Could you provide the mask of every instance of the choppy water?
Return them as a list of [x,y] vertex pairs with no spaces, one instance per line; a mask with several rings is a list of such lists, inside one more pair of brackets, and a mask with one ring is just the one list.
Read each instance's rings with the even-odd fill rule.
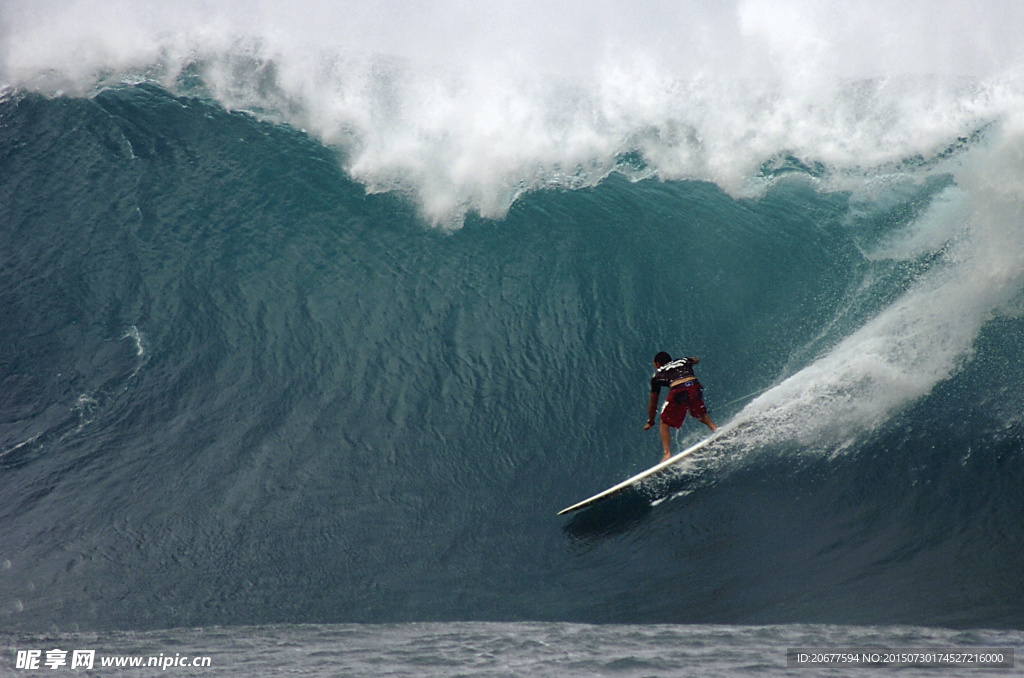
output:
[[[266,626],[99,634],[20,635],[6,650],[13,655],[16,648],[62,649],[68,651],[68,666],[40,669],[58,675],[71,675],[70,658],[75,649],[95,650],[92,667],[99,672],[102,661],[147,662],[154,657],[153,667],[107,669],[119,676],[173,675],[178,676],[344,676],[353,678],[490,676],[619,676],[640,678],[645,676],[828,675],[891,675],[894,670],[912,670],[915,675],[958,676],[1019,671],[1017,661],[1024,639],[1019,631],[954,631],[916,627],[756,626],[656,625],[588,625],[557,623],[460,623],[369,625]],[[984,655],[1002,655],[1012,669],[980,669],[970,666],[855,665],[793,666],[793,650],[801,648],[827,654],[873,658],[875,654],[927,655],[927,650],[972,655],[980,648],[991,649]]]

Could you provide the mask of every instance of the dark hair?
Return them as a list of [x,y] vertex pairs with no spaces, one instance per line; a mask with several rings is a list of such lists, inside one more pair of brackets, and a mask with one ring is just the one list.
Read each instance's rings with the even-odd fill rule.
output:
[[654,356],[654,361],[660,365],[665,365],[671,362],[671,356],[666,351],[661,351]]

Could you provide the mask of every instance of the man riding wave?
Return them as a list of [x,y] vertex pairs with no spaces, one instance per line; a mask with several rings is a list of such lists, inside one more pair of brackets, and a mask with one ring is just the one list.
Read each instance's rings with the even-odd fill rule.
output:
[[655,369],[652,379],[647,421],[644,430],[650,429],[654,424],[661,388],[664,386],[669,388],[665,403],[661,411],[660,437],[663,449],[663,461],[670,457],[670,434],[669,427],[680,429],[687,412],[710,428],[713,433],[717,428],[708,415],[703,399],[702,387],[693,372],[693,368],[700,360],[694,356],[674,361],[667,352],[661,351],[654,357],[653,362]]

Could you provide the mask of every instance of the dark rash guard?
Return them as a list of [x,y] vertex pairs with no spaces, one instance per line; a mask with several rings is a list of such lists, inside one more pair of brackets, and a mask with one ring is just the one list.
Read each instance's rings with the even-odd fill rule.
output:
[[697,361],[692,358],[683,358],[685,359],[674,360],[656,370],[653,375],[651,381],[651,393],[659,393],[662,386],[669,387],[674,382],[684,378],[695,377],[693,370],[693,366]]

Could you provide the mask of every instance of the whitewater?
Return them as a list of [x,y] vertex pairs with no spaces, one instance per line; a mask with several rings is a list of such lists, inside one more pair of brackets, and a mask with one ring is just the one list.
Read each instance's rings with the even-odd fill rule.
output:
[[[8,1],[0,9],[0,629],[0,671],[22,676],[18,651],[94,649],[101,655],[208,655],[213,665],[180,675],[273,675],[293,669],[312,675],[721,675],[786,672],[788,648],[1024,648],[1024,366],[1024,9],[1012,2],[739,2],[365,3]],[[701,357],[697,369],[713,419],[737,432],[667,474],[566,519],[554,513],[657,462],[657,434],[643,432],[652,356],[659,350]],[[701,439],[704,427],[688,419],[672,443],[677,451]]]

